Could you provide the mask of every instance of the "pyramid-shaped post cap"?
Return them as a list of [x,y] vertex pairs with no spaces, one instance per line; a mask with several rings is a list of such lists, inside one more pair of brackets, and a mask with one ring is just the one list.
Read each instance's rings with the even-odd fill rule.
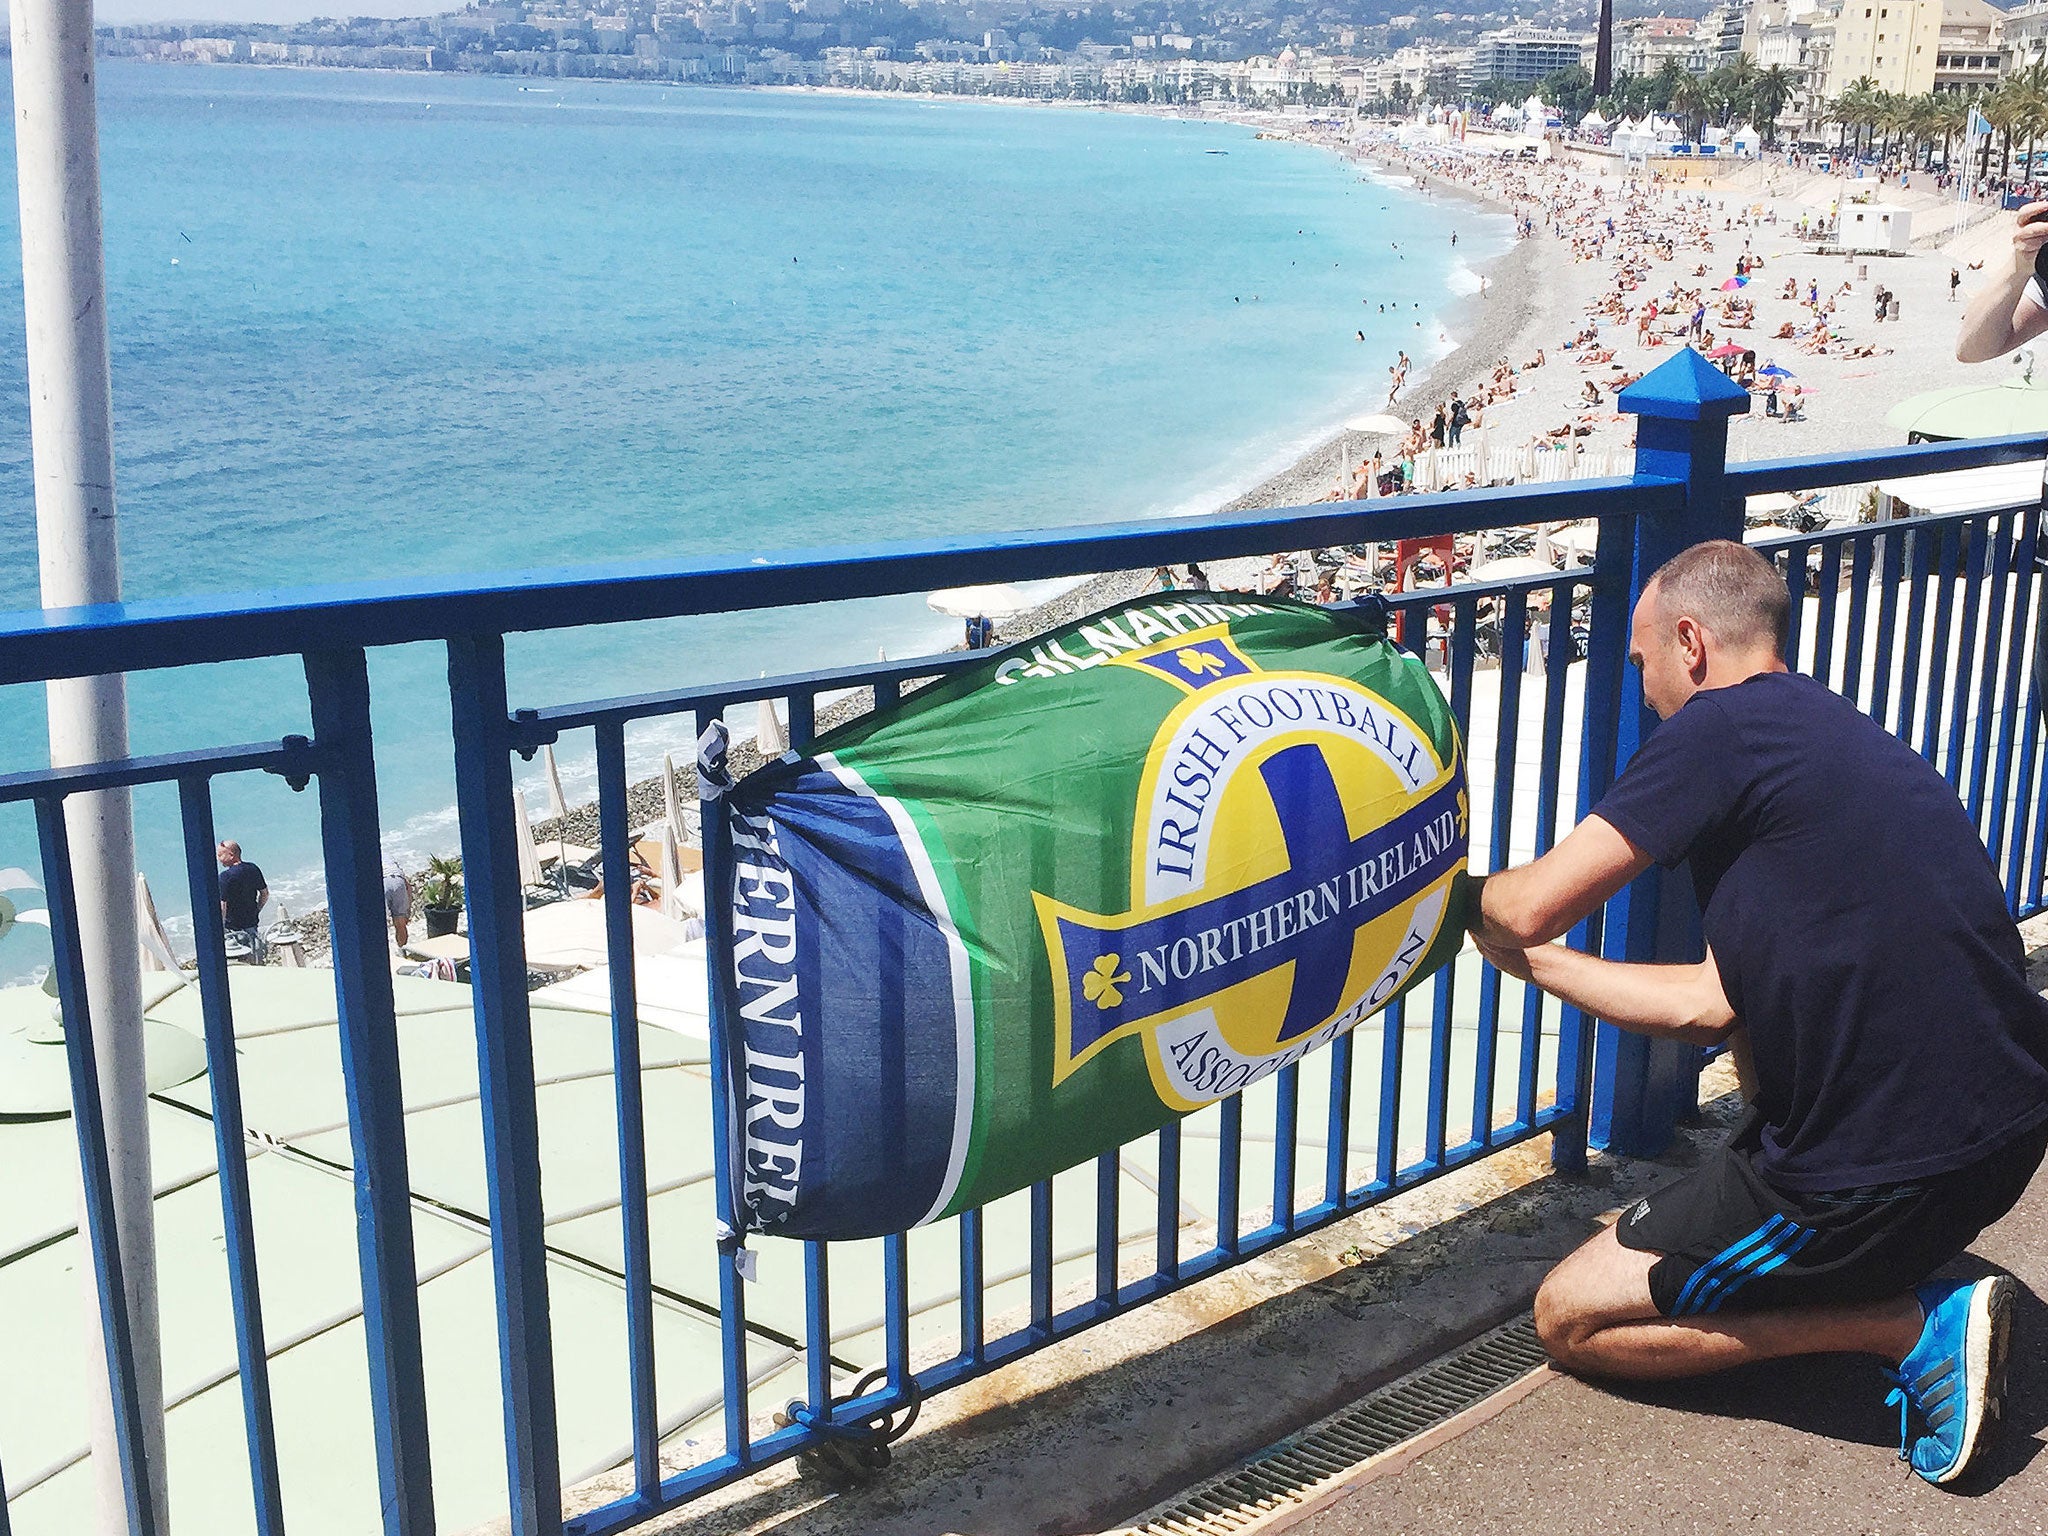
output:
[[1677,352],[1664,363],[1621,391],[1615,403],[1620,411],[1641,416],[1682,421],[1699,421],[1747,413],[1751,403],[1749,392],[1727,376],[1690,345]]

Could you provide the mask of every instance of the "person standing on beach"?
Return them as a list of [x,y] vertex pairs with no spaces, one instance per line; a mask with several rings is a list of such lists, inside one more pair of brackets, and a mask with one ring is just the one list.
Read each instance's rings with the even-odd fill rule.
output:
[[1449,446],[1458,447],[1465,426],[1469,424],[1470,418],[1468,407],[1455,390],[1451,399],[1447,427]]
[[1445,404],[1440,401],[1428,434],[1435,447],[1442,448],[1445,444],[1448,430],[1447,411]]
[[2012,256],[2008,268],[1975,294],[1966,307],[1956,347],[1957,360],[1968,363],[1991,361],[2017,349],[2048,331],[2048,298],[2035,274],[2036,257],[2048,240],[2048,202],[2032,202],[2017,210],[2012,235]]
[[217,856],[221,869],[217,880],[223,921],[228,937],[236,941],[257,963],[263,959],[264,949],[259,930],[260,912],[269,895],[264,875],[259,867],[243,859],[239,842],[224,840],[218,845]]
[[1949,277],[1949,296],[1950,302],[1955,302],[1961,283],[1961,277],[1959,268],[1952,267]]
[[387,914],[390,920],[397,947],[403,951],[409,940],[409,918],[412,898],[408,881],[396,859],[387,855],[384,864],[383,890]]

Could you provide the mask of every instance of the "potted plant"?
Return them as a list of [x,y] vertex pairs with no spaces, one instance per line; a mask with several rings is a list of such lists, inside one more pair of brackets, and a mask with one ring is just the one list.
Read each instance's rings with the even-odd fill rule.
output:
[[457,857],[434,856],[429,859],[428,869],[421,886],[421,891],[427,938],[455,934],[463,902],[462,865]]

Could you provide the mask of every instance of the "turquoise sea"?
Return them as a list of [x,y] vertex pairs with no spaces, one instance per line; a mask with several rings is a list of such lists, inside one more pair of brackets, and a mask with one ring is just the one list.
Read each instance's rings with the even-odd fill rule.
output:
[[[1434,356],[1441,309],[1506,238],[1505,222],[1372,182],[1330,154],[1230,127],[1096,112],[630,85],[111,63],[101,73],[102,155],[126,592],[137,598],[842,543],[1203,511],[1382,397],[1395,348]],[[538,704],[897,654],[951,640],[956,627],[910,600],[514,641],[514,702]],[[443,655],[421,647],[373,654],[383,824],[408,867],[454,845]],[[253,664],[132,680],[133,740],[139,752],[247,741],[306,728],[296,665]],[[0,168],[0,605],[35,606],[36,571],[10,142]],[[220,820],[296,907],[318,900],[312,799],[257,781],[220,786]],[[185,906],[169,795],[138,797],[143,861],[166,913]],[[0,689],[0,772],[47,762],[40,689]],[[34,863],[27,818],[0,819],[0,863]],[[572,799],[592,784],[588,742],[565,741],[562,765]],[[666,739],[636,734],[634,770],[653,771]]]

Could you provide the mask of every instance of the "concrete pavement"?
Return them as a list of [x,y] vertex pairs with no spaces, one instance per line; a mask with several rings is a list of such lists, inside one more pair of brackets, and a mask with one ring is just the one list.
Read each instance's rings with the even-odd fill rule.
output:
[[1453,1532],[1468,1536],[1550,1529],[1568,1532],[1795,1532],[1803,1536],[2015,1536],[2048,1532],[2048,1462],[2038,1459],[2048,1433],[2048,1172],[2042,1173],[2019,1208],[1983,1236],[1954,1272],[1979,1273],[1996,1264],[2020,1279],[2006,1426],[1994,1451],[1950,1491],[1923,1484],[1896,1459],[1897,1414],[1883,1405],[1886,1386],[1874,1361],[1848,1356],[1815,1357],[1746,1369],[1703,1381],[1611,1392],[1562,1376],[1397,1471],[1360,1483],[1287,1528],[1299,1536]]

